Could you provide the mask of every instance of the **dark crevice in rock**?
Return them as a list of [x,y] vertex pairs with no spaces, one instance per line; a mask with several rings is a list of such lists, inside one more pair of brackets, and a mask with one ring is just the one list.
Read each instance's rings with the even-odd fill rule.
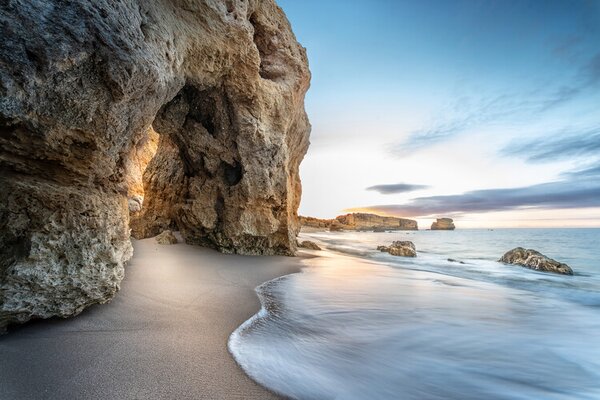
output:
[[231,0],[226,0],[226,8],[228,13],[230,13],[234,12],[235,8],[235,5],[233,1]]
[[241,180],[243,176],[242,166],[236,160],[232,166],[222,160],[221,165],[224,180],[228,186],[234,186],[238,184]]
[[[6,238],[2,238],[4,243],[0,250],[0,279],[4,278],[5,270],[16,261],[29,255],[31,248],[31,240],[25,236],[19,236],[21,237]],[[0,216],[0,221],[5,220],[11,216],[9,215],[5,216]],[[5,230],[2,228],[8,224],[0,222],[0,229]]]
[[262,78],[268,80],[277,81],[284,78],[285,72],[282,61],[281,49],[277,45],[281,40],[277,37],[278,33],[267,28],[267,25],[263,23],[258,15],[252,14],[249,19],[254,29],[253,40],[259,53],[260,59],[260,66],[259,73]]

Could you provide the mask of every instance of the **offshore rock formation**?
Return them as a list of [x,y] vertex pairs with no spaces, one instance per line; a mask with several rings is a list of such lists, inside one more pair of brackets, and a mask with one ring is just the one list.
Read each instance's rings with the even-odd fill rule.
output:
[[431,230],[454,230],[455,226],[453,222],[453,219],[449,218],[440,218],[433,222],[431,226]]
[[409,257],[416,257],[417,255],[416,248],[413,242],[409,241],[395,241],[389,246],[378,246],[377,249],[382,252],[387,252],[392,255],[396,256]]
[[561,263],[542,254],[535,250],[518,247],[511,250],[506,253],[500,258],[499,262],[518,265],[535,270],[543,272],[548,272],[566,275],[573,275],[573,271],[567,264]]
[[[257,254],[293,254],[296,248],[297,208],[301,192],[298,167],[307,149],[310,127],[302,104],[310,79],[305,50],[299,46],[281,9],[271,0],[144,0],[83,0],[72,2],[25,1],[19,0],[0,3],[0,254],[0,331],[8,324],[38,318],[73,316],[91,304],[109,301],[118,289],[124,273],[124,264],[131,256],[129,209],[133,215],[132,227],[137,237],[150,237],[171,226],[180,230],[186,242],[207,245],[226,252]],[[143,174],[143,194],[138,176],[151,155],[151,142],[157,143],[156,154]]]
[[332,231],[351,230],[379,231],[392,230],[418,230],[418,226],[415,220],[393,217],[386,217],[373,214],[363,213],[350,213],[352,214],[341,215],[333,219],[319,219],[311,217],[300,217],[300,224],[303,226],[320,229],[328,229]]

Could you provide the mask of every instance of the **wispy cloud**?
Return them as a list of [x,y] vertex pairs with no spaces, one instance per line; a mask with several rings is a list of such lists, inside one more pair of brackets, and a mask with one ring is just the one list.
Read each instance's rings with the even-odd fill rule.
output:
[[564,130],[560,132],[553,134],[551,139],[543,138],[514,142],[510,144],[501,151],[503,155],[514,156],[521,156],[531,162],[548,162],[562,159],[586,156],[596,156],[600,154],[600,127],[585,129],[576,132]]
[[426,185],[416,184],[396,183],[398,184],[383,184],[371,186],[365,189],[367,190],[380,192],[378,193],[382,194],[392,194],[405,193],[419,190],[428,188],[430,187]]
[[442,142],[475,128],[491,126],[514,122],[520,120],[526,120],[566,103],[570,102],[585,91],[596,89],[600,83],[600,52],[583,62],[571,81],[548,88],[538,88],[523,92],[503,93],[498,95],[479,98],[462,99],[452,108],[459,111],[457,116],[436,121],[429,126],[411,132],[406,140],[393,144],[391,150],[395,155],[405,155],[434,144]]
[[596,179],[600,180],[600,161],[597,161],[597,165],[590,165],[584,168],[573,171],[570,171],[563,174],[564,177],[568,178],[591,179]]
[[472,191],[457,195],[447,195],[423,197],[416,198],[405,204],[377,205],[357,208],[357,209],[408,217],[421,217],[433,215],[445,215],[461,213],[474,213],[509,210],[526,208],[555,209],[600,207],[600,179],[589,179],[593,177],[600,177],[600,165],[576,171],[570,172],[563,180],[526,187],[480,190]]

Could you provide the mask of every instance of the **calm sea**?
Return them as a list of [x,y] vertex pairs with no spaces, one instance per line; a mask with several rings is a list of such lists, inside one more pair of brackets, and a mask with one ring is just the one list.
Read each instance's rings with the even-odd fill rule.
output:
[[[302,272],[268,282],[257,289],[264,309],[232,334],[229,345],[233,355],[246,372],[258,382],[280,394],[299,399],[462,399],[600,399],[600,229],[502,229],[379,233],[303,233],[300,238],[314,240],[328,250],[305,262],[307,267]],[[533,248],[572,267],[576,275],[564,276],[538,272],[497,262],[503,253],[517,246]],[[419,253],[416,259],[396,257],[375,250],[377,245],[390,243],[395,240],[412,240]]]

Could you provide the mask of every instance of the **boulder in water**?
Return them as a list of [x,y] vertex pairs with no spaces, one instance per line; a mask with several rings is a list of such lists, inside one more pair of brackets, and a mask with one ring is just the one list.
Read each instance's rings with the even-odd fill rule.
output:
[[417,256],[416,252],[416,248],[413,242],[409,241],[395,241],[389,246],[378,246],[377,249],[383,252],[387,252],[392,255],[396,256],[409,257],[415,257]]
[[573,275],[573,271],[567,264],[561,263],[542,254],[535,250],[518,247],[504,254],[499,261],[504,263],[518,265],[535,270],[543,272],[549,272],[566,275]]

